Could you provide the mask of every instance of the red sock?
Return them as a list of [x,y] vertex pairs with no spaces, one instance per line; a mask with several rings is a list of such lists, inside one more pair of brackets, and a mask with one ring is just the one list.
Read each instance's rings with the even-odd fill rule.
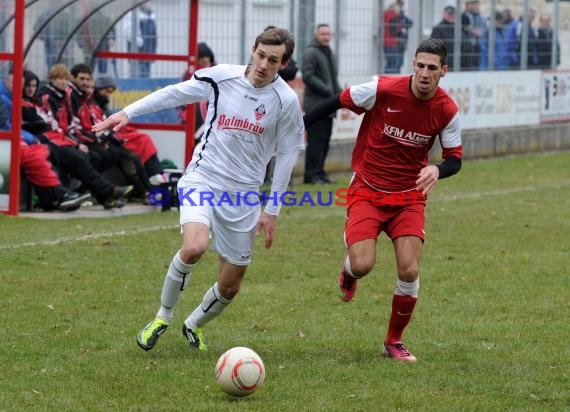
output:
[[403,332],[411,319],[412,315],[417,299],[416,297],[409,296],[393,295],[391,316],[390,318],[388,332],[386,342],[390,344],[401,341]]

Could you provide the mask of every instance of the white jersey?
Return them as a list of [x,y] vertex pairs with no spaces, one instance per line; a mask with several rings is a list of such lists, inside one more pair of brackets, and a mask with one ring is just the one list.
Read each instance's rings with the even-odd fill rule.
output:
[[[265,169],[273,154],[276,153],[276,162],[272,187],[272,193],[280,193],[286,189],[299,152],[304,146],[304,126],[298,96],[278,75],[268,86],[256,89],[245,76],[247,65],[220,65],[198,70],[191,79],[159,90],[127,106],[124,110],[130,118],[168,108],[208,100],[208,111],[204,122],[205,126],[201,143],[196,149],[185,173],[197,173],[207,178],[209,184],[223,190],[239,191],[258,190],[264,179]],[[277,214],[278,208],[267,206],[266,213]]]

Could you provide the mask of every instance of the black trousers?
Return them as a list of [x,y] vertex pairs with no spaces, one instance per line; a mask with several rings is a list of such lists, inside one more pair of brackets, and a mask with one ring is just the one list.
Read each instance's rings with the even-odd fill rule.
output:
[[99,158],[99,163],[96,168],[101,172],[116,165],[123,172],[130,184],[132,184],[137,192],[142,195],[152,188],[150,184],[145,170],[137,155],[122,147],[113,143],[109,143],[108,145],[104,146],[96,144],[88,146],[90,151],[95,153]]
[[158,174],[162,174],[163,172],[163,168],[157,156],[158,155],[152,155],[146,162],[143,166],[147,176],[152,176]]
[[114,188],[112,184],[101,176],[94,166],[94,163],[100,162],[100,158],[94,153],[87,155],[76,147],[64,146],[59,146],[49,140],[47,143],[50,149],[50,153],[54,159],[61,177],[67,174],[79,180],[86,189],[90,191],[99,202],[103,202],[114,194]]
[[306,184],[323,178],[326,174],[324,167],[325,161],[328,154],[333,124],[333,118],[326,118],[315,123],[307,129],[308,139],[305,156],[305,165],[304,180]]

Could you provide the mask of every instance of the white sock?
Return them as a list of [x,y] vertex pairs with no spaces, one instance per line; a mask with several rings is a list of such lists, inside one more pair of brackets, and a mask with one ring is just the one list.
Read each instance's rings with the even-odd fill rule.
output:
[[192,329],[197,327],[201,327],[222,313],[227,306],[231,303],[231,301],[222,297],[219,291],[217,281],[205,294],[201,303],[187,318],[185,322],[186,327]]
[[354,274],[352,272],[350,264],[350,258],[348,254],[345,259],[344,265],[344,269],[351,277],[355,278]]
[[394,293],[396,295],[417,297],[419,289],[419,277],[413,282],[405,282],[398,279]]
[[190,281],[192,270],[195,264],[185,264],[180,258],[178,251],[174,256],[171,262],[164,281],[161,297],[161,306],[157,314],[158,317],[168,322],[172,321],[174,310],[182,292]]

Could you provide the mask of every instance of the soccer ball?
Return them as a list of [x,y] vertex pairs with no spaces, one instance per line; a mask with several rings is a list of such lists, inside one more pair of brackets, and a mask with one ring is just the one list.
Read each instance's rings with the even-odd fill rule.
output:
[[257,353],[246,347],[233,347],[222,354],[217,363],[215,369],[215,378],[220,388],[225,392],[231,395],[239,397],[247,396],[255,392],[263,384],[265,377],[265,368],[263,362]]

